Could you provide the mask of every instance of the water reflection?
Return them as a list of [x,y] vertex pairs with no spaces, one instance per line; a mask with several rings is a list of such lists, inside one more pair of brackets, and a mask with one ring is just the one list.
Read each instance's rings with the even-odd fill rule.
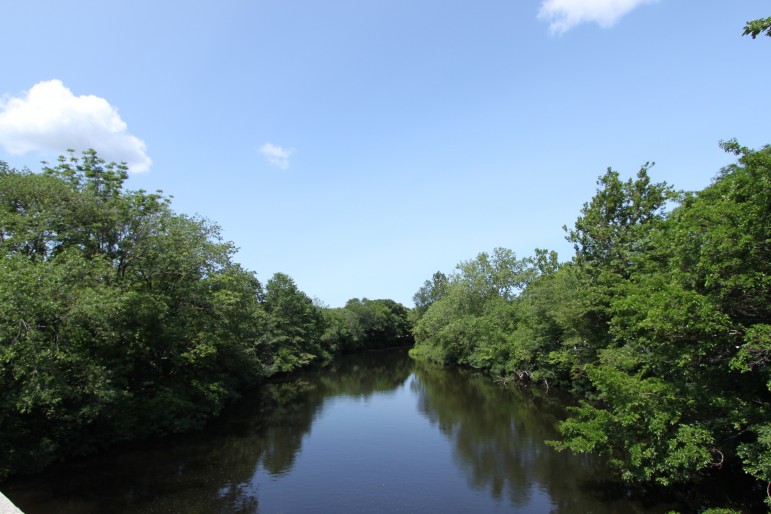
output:
[[3,483],[2,490],[28,514],[58,512],[65,514],[115,512],[255,513],[260,512],[439,512],[666,512],[670,506],[643,506],[623,498],[602,496],[588,488],[602,472],[602,466],[591,459],[556,453],[542,442],[556,436],[554,424],[562,409],[554,400],[500,387],[482,375],[412,362],[403,351],[388,351],[342,358],[326,369],[296,375],[268,384],[201,433],[120,449],[99,457],[80,460],[33,478]]
[[564,414],[564,406],[556,398],[545,396],[538,391],[503,387],[493,382],[487,376],[465,370],[450,370],[416,362],[413,372],[417,378],[411,385],[418,398],[418,408],[424,416],[452,441],[453,461],[463,472],[470,486],[487,492],[498,501],[507,501],[517,510],[536,509],[542,512],[667,512],[671,506],[636,505],[623,497],[623,492],[605,490],[606,471],[601,461],[590,457],[557,452],[544,444],[545,440],[557,438],[556,423]]
[[18,479],[2,484],[2,491],[27,514],[58,512],[63,514],[172,512],[197,513],[259,513],[259,500],[250,485],[260,467],[277,478],[292,471],[295,459],[326,399],[344,395],[361,398],[393,390],[409,378],[411,362],[404,351],[371,353],[341,358],[322,371],[305,373],[269,383],[214,422],[202,433],[119,448],[102,455],[73,461],[34,477]]
[[532,415],[534,407],[529,400],[512,401],[511,391],[491,384],[487,379],[475,374],[443,370],[419,364],[414,371],[418,379],[412,383],[419,400],[419,410],[453,442],[454,463],[462,469],[471,486],[488,491],[496,499],[508,498],[514,506],[522,506],[529,502],[533,490],[532,486],[544,468],[545,454],[552,454],[543,444],[544,439],[555,436],[552,429],[554,420],[542,410],[537,418]]

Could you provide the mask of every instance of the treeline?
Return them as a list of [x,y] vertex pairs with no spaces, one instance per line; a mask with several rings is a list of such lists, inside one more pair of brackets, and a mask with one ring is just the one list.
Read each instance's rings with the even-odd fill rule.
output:
[[195,429],[220,411],[226,403],[272,375],[330,359],[336,353],[410,342],[411,338],[407,309],[389,300],[351,300],[343,309],[328,309],[315,304],[287,275],[278,272],[263,285],[252,273],[233,261],[234,245],[221,239],[219,227],[207,220],[173,212],[169,199],[160,193],[124,190],[127,167],[103,161],[92,149],[78,156],[72,151],[38,173],[13,169],[0,160],[0,476],[36,470],[61,457],[86,453],[115,442]]
[[666,485],[697,481],[709,472],[750,475],[767,483],[771,477],[771,146],[754,152],[732,141],[721,146],[738,157],[738,162],[721,170],[710,186],[696,193],[680,193],[665,183],[651,183],[646,164],[633,179],[625,181],[612,169],[599,178],[597,193],[583,208],[573,228],[565,228],[576,252],[571,261],[559,264],[554,253],[537,249],[535,256],[519,259],[510,250],[500,249],[460,264],[449,277],[438,271],[416,294],[415,357],[485,369],[504,378],[572,388],[585,398],[560,425],[563,440],[553,443],[557,448],[605,455],[623,479],[633,483]]

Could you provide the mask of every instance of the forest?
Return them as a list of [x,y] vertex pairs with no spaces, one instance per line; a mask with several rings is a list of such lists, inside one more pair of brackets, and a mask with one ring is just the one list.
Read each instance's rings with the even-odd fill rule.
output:
[[39,470],[58,459],[86,454],[119,442],[199,429],[229,402],[247,394],[267,378],[315,363],[325,363],[341,352],[411,344],[409,309],[390,300],[351,299],[343,308],[325,308],[310,299],[287,274],[277,273],[264,283],[233,261],[234,245],[221,239],[220,228],[209,220],[173,212],[170,199],[160,192],[126,191],[127,168],[124,164],[106,163],[93,149],[78,155],[72,150],[38,173],[13,169],[0,161],[0,426],[0,478]]
[[605,455],[622,480],[632,484],[668,486],[697,482],[708,474],[723,476],[749,474],[764,485],[771,481],[771,158],[771,146],[752,151],[733,140],[720,144],[724,150],[736,156],[736,163],[721,169],[707,188],[697,192],[682,192],[663,182],[651,182],[648,164],[627,181],[611,169],[598,178],[596,194],[583,208],[573,226],[564,228],[576,252],[570,261],[560,263],[555,253],[536,249],[534,256],[521,258],[503,247],[460,263],[452,274],[436,273],[415,294],[415,345],[410,354],[415,358],[482,369],[497,375],[502,382],[519,381],[570,389],[582,399],[559,425],[562,439],[550,443],[559,450]]
[[571,227],[564,227],[576,254],[562,263],[554,252],[538,249],[530,257],[518,258],[513,251],[499,247],[460,264],[449,274],[438,271],[416,292],[412,310],[391,300],[350,299],[343,308],[328,308],[308,298],[288,275],[277,273],[264,283],[232,260],[236,247],[221,239],[219,226],[208,220],[176,213],[163,193],[125,190],[126,166],[103,161],[92,149],[77,156],[73,150],[36,174],[0,163],[0,405],[0,477],[39,470],[56,460],[86,454],[115,443],[198,429],[236,398],[250,394],[269,377],[316,363],[325,365],[340,353],[391,346],[412,346],[412,358],[485,370],[504,382],[570,390],[581,400],[559,426],[562,437],[550,444],[560,450],[605,455],[622,480],[639,486],[693,483],[709,475],[749,475],[765,486],[771,476],[771,146],[752,151],[733,140],[720,144],[737,162],[718,171],[711,185],[698,192],[683,192],[666,183],[651,182],[648,164],[626,181],[612,168],[598,178],[596,192]]
[[[412,309],[389,299],[352,298],[342,307],[331,308],[309,297],[287,273],[277,273],[265,280],[236,262],[236,247],[213,220],[176,212],[165,192],[127,189],[128,165],[104,160],[95,150],[70,151],[38,169],[17,169],[0,160],[0,480],[39,471],[56,462],[93,453],[115,445],[198,430],[240,399],[292,395],[283,384],[269,380],[308,366],[335,366],[339,354],[408,345],[411,357],[421,363],[425,387],[431,387],[431,363],[483,371],[503,385],[570,392],[575,399],[550,446],[559,451],[604,456],[620,481],[641,489],[659,490],[712,480],[749,479],[771,508],[771,146],[751,149],[732,139],[719,144],[734,162],[716,171],[710,185],[699,191],[680,191],[675,185],[652,180],[648,162],[629,178],[610,168],[597,179],[596,192],[563,230],[575,253],[565,257],[543,248],[523,257],[500,246],[432,275],[416,290]],[[747,22],[743,35],[771,37],[771,17]],[[353,369],[345,374],[351,388],[378,389]],[[438,419],[453,405],[433,406]],[[310,421],[314,410],[298,412]],[[403,375],[394,367],[394,382]]]
[[[518,259],[512,251],[500,247],[458,264],[452,273],[437,272],[415,293],[413,358],[482,369],[498,376],[501,382],[522,382],[572,390],[581,401],[559,425],[561,439],[549,443],[559,450],[604,455],[622,480],[635,486],[669,487],[713,477],[749,476],[758,481],[771,507],[771,202],[771,145],[753,151],[734,140],[720,142],[722,149],[736,157],[736,162],[718,171],[710,186],[698,192],[679,191],[665,182],[653,183],[648,173],[651,163],[643,165],[634,179],[623,180],[612,168],[598,178],[596,195],[584,205],[574,225],[563,227],[576,252],[569,261],[560,262],[556,253],[536,248],[533,256]],[[771,36],[770,17],[747,21],[743,36]]]

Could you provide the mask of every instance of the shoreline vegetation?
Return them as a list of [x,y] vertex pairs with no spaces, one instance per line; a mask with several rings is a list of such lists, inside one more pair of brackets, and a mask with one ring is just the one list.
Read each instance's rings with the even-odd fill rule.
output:
[[13,169],[0,161],[0,419],[0,478],[36,471],[65,458],[91,453],[110,445],[198,429],[238,397],[270,378],[353,351],[410,345],[412,358],[484,370],[504,382],[520,382],[570,391],[583,398],[560,425],[561,439],[550,443],[559,450],[605,455],[620,480],[635,487],[674,487],[717,476],[755,478],[760,496],[771,479],[771,278],[771,147],[751,150],[732,140],[721,146],[738,158],[700,192],[684,192],[650,180],[648,163],[626,182],[611,168],[598,179],[596,196],[586,203],[572,228],[564,227],[576,255],[562,263],[555,252],[537,249],[532,257],[521,258],[501,247],[458,265],[452,274],[436,273],[415,293],[413,310],[391,300],[351,299],[343,308],[329,308],[311,300],[288,275],[277,273],[264,283],[232,260],[235,249],[212,221],[175,213],[163,193],[125,190],[126,166],[103,161],[92,149],[77,155],[72,151],[38,173]]
[[677,192],[669,184],[651,182],[646,163],[633,179],[625,181],[612,169],[598,179],[596,195],[584,206],[573,228],[564,227],[576,253],[570,261],[559,262],[555,253],[537,249],[534,256],[520,259],[510,250],[499,248],[458,264],[453,274],[435,273],[415,295],[414,358],[481,369],[498,376],[501,382],[517,381],[570,390],[582,399],[559,426],[562,438],[549,443],[559,450],[604,455],[621,480],[635,487],[676,487],[713,478],[727,482],[747,476],[757,481],[757,502],[766,495],[766,484],[771,483],[771,207],[771,146],[754,151],[731,140],[720,145],[738,161],[719,171],[712,184],[700,192]]
[[[573,227],[563,227],[576,252],[570,261],[560,263],[555,253],[536,248],[534,257],[520,259],[503,247],[458,264],[453,275],[436,272],[415,295],[413,358],[468,366],[496,374],[501,382],[519,381],[569,389],[583,399],[558,426],[563,439],[549,443],[558,450],[604,455],[622,481],[636,487],[670,487],[698,483],[709,477],[728,482],[746,477],[757,481],[757,493],[771,509],[771,216],[771,145],[754,151],[731,139],[720,146],[738,161],[720,170],[709,187],[697,192],[676,191],[665,182],[651,183],[646,162],[635,178],[624,182],[612,168],[597,180],[597,194],[585,204]],[[771,17],[747,21],[742,36],[771,36]],[[728,513],[734,510],[715,508],[703,512]]]
[[123,186],[128,174],[125,165],[105,162],[91,149],[78,156],[73,150],[39,172],[12,169],[0,161],[0,427],[0,477],[34,472],[67,457],[89,454],[112,444],[198,429],[240,395],[271,377],[317,362],[326,362],[338,353],[412,343],[407,308],[390,300],[351,299],[343,308],[328,308],[315,304],[286,274],[276,273],[265,284],[232,260],[235,246],[222,240],[219,227],[209,220],[175,213],[162,192],[128,191]]

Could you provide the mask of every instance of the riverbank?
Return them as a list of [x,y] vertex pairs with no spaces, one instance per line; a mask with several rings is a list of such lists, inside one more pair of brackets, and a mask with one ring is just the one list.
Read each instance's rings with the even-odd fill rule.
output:
[[693,512],[688,504],[628,497],[624,490],[608,486],[605,463],[601,459],[558,453],[543,442],[556,437],[555,422],[563,418],[565,406],[554,396],[536,396],[521,388],[503,388],[481,373],[453,367],[441,367],[411,360],[404,350],[347,354],[324,366],[276,377],[213,420],[203,431],[129,446],[59,464],[38,475],[10,480],[2,490],[27,514],[102,514],[142,514],[148,512],[308,512],[377,513],[388,512],[572,512],[662,514],[672,511]]

